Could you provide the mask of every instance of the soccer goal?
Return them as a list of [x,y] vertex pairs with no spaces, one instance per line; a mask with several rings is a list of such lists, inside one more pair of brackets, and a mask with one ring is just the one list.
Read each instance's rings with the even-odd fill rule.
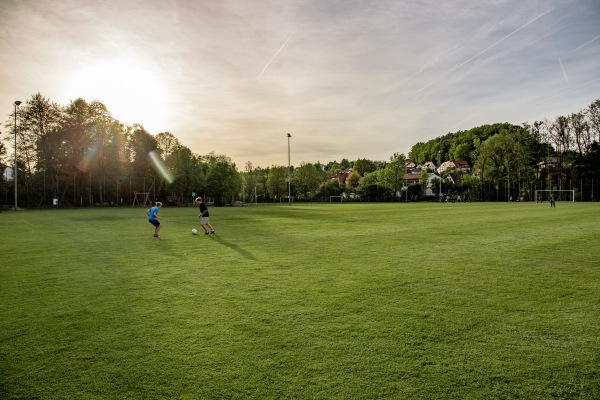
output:
[[343,202],[343,196],[330,196],[330,202],[341,202],[339,203]]
[[536,202],[545,202],[550,200],[550,197],[553,193],[555,201],[566,201],[575,202],[575,190],[550,190],[535,190],[535,196]]

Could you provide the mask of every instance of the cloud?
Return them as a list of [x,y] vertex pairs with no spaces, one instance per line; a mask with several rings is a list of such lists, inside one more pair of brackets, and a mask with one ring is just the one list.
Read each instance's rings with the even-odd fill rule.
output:
[[[598,94],[597,72],[600,68],[599,11],[597,0],[542,1],[494,0],[483,1],[385,0],[374,2],[351,0],[281,2],[277,0],[198,2],[179,0],[161,2],[101,0],[83,1],[66,0],[56,4],[8,0],[0,5],[0,38],[0,106],[39,92],[55,101],[67,102],[76,94],[66,90],[74,77],[114,59],[126,60],[150,86],[163,89],[146,95],[156,97],[139,117],[142,126],[161,110],[163,124],[155,129],[171,132],[193,151],[203,155],[213,150],[230,156],[241,166],[248,160],[259,166],[287,162],[285,132],[293,132],[294,160],[308,162],[358,158],[387,159],[395,152],[408,152],[414,143],[484,123],[509,122],[518,124],[559,112],[568,114],[588,105]],[[132,110],[112,110],[114,116]]]

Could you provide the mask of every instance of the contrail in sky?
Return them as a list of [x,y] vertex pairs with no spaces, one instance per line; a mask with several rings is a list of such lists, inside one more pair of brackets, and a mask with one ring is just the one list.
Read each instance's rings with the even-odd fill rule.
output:
[[290,39],[289,37],[285,42],[277,51],[274,55],[264,67],[259,75],[259,79],[262,75],[274,60],[281,51],[286,45]]
[[530,21],[525,24],[509,34],[488,47],[469,59],[457,66],[452,68],[449,72],[451,72],[461,67],[476,58],[497,45],[514,34],[545,15],[554,9],[554,7],[547,11]]
[[[480,52],[459,65],[452,68],[444,74],[452,72],[460,68],[489,50],[505,40],[511,36],[529,25],[542,17],[552,11],[556,7],[553,7],[520,27],[504,37],[497,41]],[[417,94],[421,92],[439,80],[438,79],[431,82],[414,93]],[[580,46],[582,47],[592,41]],[[562,67],[562,61],[561,63],[561,69]],[[564,67],[563,72],[564,74]]]
[[567,75],[563,65],[562,62],[562,61],[559,57],[559,63],[564,77],[568,85],[570,86],[570,83]]
[[587,45],[593,42],[599,38],[600,38],[600,35],[597,36],[589,41],[581,45],[575,49],[570,52],[575,52]]
[[584,83],[575,87],[571,87],[570,89],[560,91],[553,95],[549,97],[545,97],[534,103],[533,104],[535,105],[545,103],[549,100],[559,96],[563,96],[565,94],[583,87],[588,87],[592,84],[597,83],[595,82],[600,82],[600,78],[597,78],[590,81]]

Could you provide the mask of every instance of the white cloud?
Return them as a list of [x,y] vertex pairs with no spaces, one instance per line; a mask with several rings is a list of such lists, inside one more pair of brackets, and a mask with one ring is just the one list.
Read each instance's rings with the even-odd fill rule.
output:
[[[114,59],[123,60],[123,70],[148,83],[148,106],[126,94],[134,86],[122,82],[113,98],[130,98],[122,104],[108,105],[106,86],[96,91],[117,118],[137,108],[138,123],[170,131],[195,152],[203,155],[213,150],[232,157],[240,167],[248,160],[255,165],[286,164],[286,132],[292,132],[295,163],[359,158],[386,159],[396,151],[407,153],[412,145],[460,129],[496,122],[520,123],[577,111],[597,99],[600,64],[600,7],[596,0],[562,1],[475,0],[437,1],[316,1],[281,2],[277,0],[200,2],[177,0],[167,2],[67,1],[55,4],[9,1],[0,5],[0,65],[0,104],[7,104],[7,116],[16,97],[24,101],[38,91],[55,101],[65,102],[78,94],[67,82]],[[149,123],[158,113],[161,107],[162,124]]]

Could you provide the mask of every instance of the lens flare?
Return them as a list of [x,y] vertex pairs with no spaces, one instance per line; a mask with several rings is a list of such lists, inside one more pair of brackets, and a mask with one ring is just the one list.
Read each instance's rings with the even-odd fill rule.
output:
[[94,143],[94,144],[87,152],[84,157],[80,162],[78,166],[79,170],[83,172],[87,172],[94,157],[97,151],[99,146],[98,143]]
[[152,164],[155,170],[169,183],[173,183],[173,178],[172,176],[157,153],[155,149],[149,152],[149,156],[152,162]]

